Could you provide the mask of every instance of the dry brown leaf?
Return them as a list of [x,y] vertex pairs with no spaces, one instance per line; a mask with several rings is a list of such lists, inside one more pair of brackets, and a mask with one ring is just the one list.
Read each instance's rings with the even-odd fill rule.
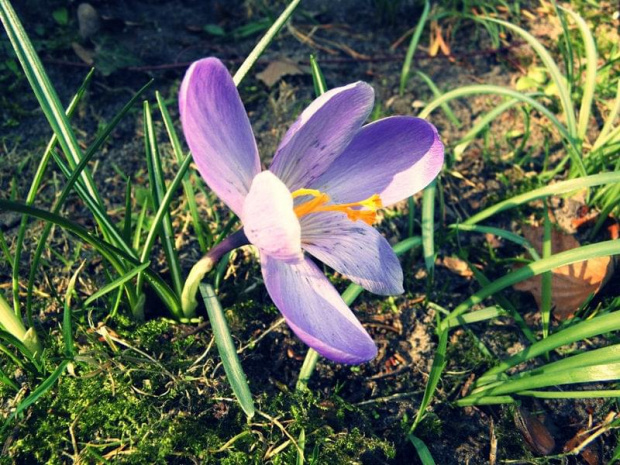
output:
[[460,276],[469,278],[473,276],[473,273],[466,262],[456,257],[446,257],[438,263],[443,266],[452,272]]
[[[581,449],[579,454],[587,465],[599,465],[600,461],[600,456],[596,448],[593,444],[589,444]],[[574,437],[567,441],[563,449],[564,452],[569,452],[579,447],[584,441],[588,440],[590,431],[586,429],[580,429]]]
[[532,415],[523,408],[516,408],[514,415],[514,420],[516,428],[522,435],[524,439],[531,449],[537,454],[545,456],[550,454],[555,448],[555,440],[548,429],[540,419]]
[[299,75],[305,73],[294,62],[287,60],[276,60],[269,63],[269,66],[255,76],[269,87],[271,87],[286,75]]
[[[613,272],[613,262],[612,257],[599,257],[570,265],[566,265],[552,270],[552,303],[554,316],[560,320],[570,318],[587,299],[591,294],[595,294],[602,287]],[[572,236],[553,229],[551,237],[552,254],[580,247],[580,243]],[[531,292],[540,310],[542,297],[542,276],[539,275],[513,285],[516,290],[527,292]],[[523,235],[534,247],[542,255],[543,227],[527,227],[523,227]]]

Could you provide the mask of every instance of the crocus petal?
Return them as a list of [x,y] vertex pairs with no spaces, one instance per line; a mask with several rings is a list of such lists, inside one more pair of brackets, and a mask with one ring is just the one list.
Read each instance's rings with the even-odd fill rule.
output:
[[307,187],[314,179],[322,174],[350,142],[370,113],[374,102],[374,91],[367,83],[358,82],[344,87],[335,88],[325,93],[312,102],[302,113],[286,134],[274,156],[273,162],[270,168],[292,191]]
[[344,274],[352,281],[373,293],[383,295],[394,295],[403,293],[403,272],[398,259],[386,239],[376,230],[362,221],[350,221],[345,214],[337,212],[324,212],[307,215],[301,218],[300,222],[302,227],[302,248],[338,272]]
[[406,198],[426,187],[439,173],[444,160],[444,150],[435,128],[429,123],[422,119],[404,116],[398,116],[382,119],[363,127],[345,150],[334,162],[325,173],[313,182],[310,187],[318,189],[329,194],[335,203],[344,203],[360,201],[378,193],[385,207]]
[[261,259],[262,271],[266,287],[273,301],[285,318],[291,329],[309,346],[328,359],[338,362],[350,364],[359,364],[370,360],[376,356],[377,350],[375,344],[332,285],[312,261],[308,257],[298,264],[289,264],[262,254]]
[[274,175],[268,171],[264,171],[255,177],[244,203],[241,218],[244,225],[244,232],[249,241],[258,248],[262,253],[281,260],[290,261],[298,261],[302,259],[299,221],[293,210],[293,199],[287,187]]
[[182,83],[179,96],[179,104],[183,131],[201,175],[208,185],[238,216],[242,209],[243,201],[249,190],[253,178],[260,170],[260,163],[256,144],[249,120],[231,76],[223,64],[215,58],[208,58],[193,63],[188,70]]

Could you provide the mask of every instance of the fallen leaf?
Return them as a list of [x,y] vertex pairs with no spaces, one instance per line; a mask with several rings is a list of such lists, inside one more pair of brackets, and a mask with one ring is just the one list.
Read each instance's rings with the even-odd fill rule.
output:
[[[591,259],[557,268],[552,270],[552,299],[553,313],[556,318],[561,320],[570,318],[589,297],[599,291],[614,272],[614,263],[612,257],[607,256]],[[573,236],[554,229],[551,236],[551,246],[553,254],[579,247],[580,243]],[[518,283],[513,286],[518,291],[531,292],[540,310],[542,298],[542,276],[539,275]],[[542,256],[543,227],[523,227],[523,235]]]
[[438,263],[443,266],[452,272],[460,276],[469,278],[473,276],[473,273],[466,262],[456,257],[446,257]]
[[269,63],[269,65],[261,72],[255,76],[270,88],[285,76],[288,75],[299,75],[305,73],[294,62],[287,60],[276,60]]
[[537,417],[532,415],[523,408],[516,408],[514,415],[515,425],[530,448],[537,454],[545,456],[550,454],[555,448],[555,440],[545,425]]

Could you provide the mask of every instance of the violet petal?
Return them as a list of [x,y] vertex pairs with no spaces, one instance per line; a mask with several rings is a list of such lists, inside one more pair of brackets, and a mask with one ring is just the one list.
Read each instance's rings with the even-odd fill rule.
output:
[[273,162],[270,168],[289,188],[292,192],[298,189],[308,187],[312,180],[321,175],[342,152],[352,139],[370,113],[374,100],[374,91],[367,83],[358,82],[347,86],[332,89],[316,99],[305,109],[287,132],[274,156]]
[[411,196],[425,187],[436,177],[442,167],[444,156],[444,149],[434,126],[422,119],[404,116],[397,116],[383,119],[365,126],[360,130],[351,143],[322,176],[317,179],[309,186],[329,194],[335,204],[361,201],[375,194],[379,194],[385,207]]
[[241,212],[244,198],[248,192],[253,178],[260,170],[260,163],[256,144],[249,120],[231,76],[223,64],[215,58],[206,58],[192,64],[186,73],[179,92],[179,105],[183,130],[195,162],[201,175],[208,185],[238,216]]
[[293,198],[285,185],[275,175],[268,171],[264,171],[255,176],[243,207],[241,218],[244,225],[244,232],[249,241],[263,253],[277,259],[293,262],[301,261],[302,257],[300,234],[300,225],[293,209]]
[[308,258],[297,264],[288,264],[261,254],[262,273],[268,292],[290,327],[300,339],[324,357],[337,362],[351,364],[360,364],[373,359],[377,353],[375,344],[332,285],[314,263]]
[[300,219],[302,230],[302,245],[303,249],[365,289],[376,294],[385,295],[394,295],[403,293],[403,272],[399,261],[386,239],[376,230],[362,221],[350,221],[345,214],[338,212],[322,212],[306,215]]

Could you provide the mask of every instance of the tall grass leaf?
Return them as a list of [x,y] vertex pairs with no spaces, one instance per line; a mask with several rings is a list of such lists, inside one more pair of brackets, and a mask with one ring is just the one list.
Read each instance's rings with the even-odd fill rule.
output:
[[144,271],[150,266],[150,262],[146,262],[142,264],[131,269],[123,275],[120,276],[107,284],[89,297],[84,301],[84,306],[90,305],[91,303],[123,285],[128,281],[132,279],[139,273]]
[[419,458],[423,465],[435,465],[435,462],[428,448],[424,442],[420,439],[412,434],[408,434],[407,437],[415,448]]
[[[542,273],[541,294],[541,314],[542,332],[543,338],[547,337],[549,334],[550,319],[552,307],[552,275],[551,271],[549,271]],[[551,227],[551,221],[547,209],[547,204],[545,201],[544,218],[544,228],[542,246],[542,260],[548,259],[552,254]]]
[[425,0],[424,8],[416,26],[406,53],[401,72],[400,79],[399,93],[402,96],[410,74],[411,70],[412,61],[427,20],[430,10],[430,1]]
[[439,330],[442,331],[438,334],[439,340],[427,382],[425,388],[422,400],[418,408],[418,411],[409,431],[409,435],[413,433],[420,422],[425,416],[427,407],[428,407],[433,397],[446,363],[446,355],[449,330]]
[[424,189],[422,200],[422,220],[421,225],[423,254],[426,268],[429,274],[429,279],[432,280],[434,268],[435,258],[434,236],[435,232],[435,224],[434,220],[435,204],[436,180],[435,180]]
[[576,13],[566,8],[558,7],[563,11],[570,15],[575,22],[580,32],[584,44],[586,65],[585,80],[583,84],[583,94],[579,113],[578,126],[578,136],[580,140],[584,139],[588,128],[596,84],[597,68],[597,51],[595,42],[592,34],[588,26],[582,17]]
[[233,80],[236,86],[242,81],[258,59],[274,39],[277,34],[282,27],[291,16],[302,0],[293,0],[286,8],[271,26],[247,57],[234,75]]
[[[182,181],[183,188],[191,217],[194,231],[202,252],[206,253],[208,249],[208,245],[205,236],[201,222],[196,201],[194,189],[189,178],[189,174],[185,174]],[[183,154],[178,136],[174,128],[174,125],[164,101],[159,92],[155,92],[158,106],[177,162],[180,166],[185,158]]]
[[[435,99],[441,98],[443,94],[440,90],[428,75],[421,71],[416,71],[416,74],[421,77],[423,81],[427,84],[433,94]],[[454,113],[450,107],[447,100],[440,105],[442,110],[446,115],[449,120],[458,128],[462,126],[461,122]]]
[[620,183],[620,172],[606,172],[598,174],[556,183],[515,196],[498,203],[481,211],[467,219],[463,224],[470,225],[478,223],[496,214],[519,206],[534,200],[550,196],[563,194],[588,187],[609,184]]
[[242,409],[249,418],[253,417],[255,413],[255,408],[245,374],[240,364],[234,344],[220,303],[211,286],[202,282],[199,287],[206,307],[216,343],[228,380],[235,395]]
[[25,399],[19,404],[6,421],[3,429],[17,416],[31,405],[35,403],[38,399],[50,390],[64,371],[69,363],[70,362],[64,359],[51,375],[47,378]]
[[15,391],[19,391],[19,386],[11,379],[5,374],[3,370],[0,369],[0,382],[5,385],[9,387]]
[[515,32],[528,43],[540,58],[544,65],[547,69],[553,82],[558,90],[567,123],[568,131],[572,139],[579,139],[575,117],[575,111],[569,90],[566,85],[561,73],[557,65],[552,57],[545,47],[531,34],[518,26],[509,22],[493,18],[485,18],[485,20],[497,23]]
[[[152,222],[151,231],[158,231],[166,257],[173,289],[179,297],[183,288],[183,283],[178,255],[176,250],[174,232],[169,210],[172,197],[168,196],[164,202],[166,187],[158,146],[149,103],[144,100],[144,126],[147,164],[154,207],[159,215],[157,217],[158,222]],[[146,257],[150,252],[150,246],[142,251],[141,262],[146,261]],[[184,178],[185,171],[179,180],[180,182]]]
[[[72,167],[78,164],[82,157],[82,153],[74,133],[69,124],[61,103],[29,38],[11,4],[8,0],[0,0],[0,18],[10,39],[11,43],[42,110],[54,132],[58,138],[58,142]],[[89,173],[86,169],[81,175],[83,181],[89,194],[98,204],[102,205],[100,196]]]
[[74,292],[77,279],[80,273],[83,269],[86,262],[83,262],[72,276],[68,284],[65,296],[63,308],[63,319],[62,330],[65,347],[65,356],[71,360],[75,354],[71,317],[72,319],[71,303],[73,291]]
[[312,74],[314,90],[317,97],[321,95],[326,92],[327,88],[326,82],[323,74],[314,55],[310,55],[310,59],[311,73]]
[[474,232],[484,234],[491,234],[503,238],[523,247],[535,260],[541,259],[538,253],[529,241],[522,236],[500,228],[476,225],[464,223],[465,224],[455,224],[449,225],[449,228],[459,231]]
[[599,242],[601,243],[592,244],[561,252],[539,261],[533,262],[521,268],[511,272],[494,281],[477,292],[456,307],[444,321],[442,325],[445,325],[447,320],[456,318],[470,308],[499,291],[531,277],[536,276],[559,267],[598,257],[615,255],[620,254],[620,241],[614,240]]
[[[21,255],[27,227],[28,219],[27,215],[24,215],[21,220],[15,244],[15,254],[16,260],[12,267],[12,280],[13,302],[16,313],[20,314],[19,278]],[[52,152],[56,147],[58,139],[55,133],[48,143],[38,166],[26,197],[26,204],[30,205],[33,203],[41,185]],[[91,80],[95,69],[91,69],[76,92],[67,108],[66,112],[67,118],[71,117],[84,94]],[[31,319],[29,316],[29,324],[31,324]]]
[[617,82],[617,88],[616,95],[612,109],[609,114],[605,120],[603,127],[596,140],[590,151],[594,152],[606,144],[608,136],[612,130],[614,122],[616,118],[620,112],[620,77]]
[[503,373],[507,370],[524,362],[530,360],[557,348],[566,345],[585,339],[607,333],[620,330],[620,312],[614,312],[583,321],[550,335],[547,339],[543,339],[503,361],[483,374],[476,383],[478,385],[497,379],[497,375]]
[[[124,268],[120,261],[121,259],[136,267],[142,264],[139,261],[126,253],[122,250],[110,244],[105,242],[93,235],[81,226],[53,213],[30,206],[15,202],[0,199],[0,210],[5,210],[25,214],[42,220],[51,222],[72,233],[95,248],[119,273],[123,273]],[[147,268],[144,272],[150,284],[166,306],[170,309],[177,308],[180,313],[180,303],[178,298],[162,278],[151,270]]]

